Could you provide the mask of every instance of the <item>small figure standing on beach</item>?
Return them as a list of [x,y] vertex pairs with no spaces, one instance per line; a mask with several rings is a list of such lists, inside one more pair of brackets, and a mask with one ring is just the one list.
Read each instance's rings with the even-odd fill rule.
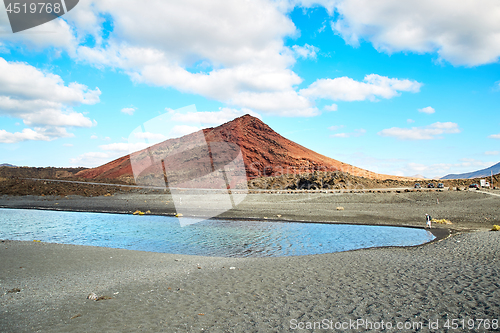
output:
[[431,227],[431,221],[432,219],[430,215],[429,214],[425,214],[426,218],[426,229],[428,226],[429,230]]

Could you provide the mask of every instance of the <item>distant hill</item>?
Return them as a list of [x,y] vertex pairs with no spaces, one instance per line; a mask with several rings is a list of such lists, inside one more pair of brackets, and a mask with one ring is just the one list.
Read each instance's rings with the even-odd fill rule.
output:
[[486,177],[490,176],[491,174],[495,175],[500,173],[500,162],[488,168],[480,170],[467,173],[459,174],[450,174],[443,177],[440,179],[468,179]]
[[4,164],[0,164],[0,167],[17,167],[17,166],[6,163],[2,163]]
[[45,167],[7,167],[3,163],[4,168],[0,166],[0,178],[44,178],[55,179],[72,178],[77,173],[86,169],[81,167],[77,168],[67,168]]

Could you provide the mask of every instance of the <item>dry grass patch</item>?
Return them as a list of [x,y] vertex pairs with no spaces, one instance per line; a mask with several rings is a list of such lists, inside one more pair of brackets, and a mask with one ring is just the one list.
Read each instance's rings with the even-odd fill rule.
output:
[[434,223],[445,224],[452,224],[452,222],[448,220],[444,219],[433,219],[430,221]]

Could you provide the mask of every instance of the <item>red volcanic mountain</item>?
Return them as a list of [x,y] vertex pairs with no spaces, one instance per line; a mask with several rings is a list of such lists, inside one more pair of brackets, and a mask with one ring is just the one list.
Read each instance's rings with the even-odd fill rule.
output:
[[[204,129],[203,132],[206,142],[210,144],[224,142],[239,146],[241,151],[246,173],[249,179],[264,176],[277,176],[288,173],[296,174],[317,171],[343,171],[355,176],[360,176],[373,179],[397,179],[401,177],[378,174],[344,163],[317,153],[281,136],[260,120],[249,115],[245,115],[217,127]],[[130,155],[127,155],[98,167],[81,171],[76,176],[89,179],[112,178],[129,179],[133,177],[133,172]],[[144,160],[145,165],[149,159],[149,155],[167,151],[169,147],[182,147],[193,150],[195,146],[194,142],[200,137],[201,132],[197,132],[175,139],[170,139],[150,147],[145,150],[132,154],[134,162]],[[195,169],[198,164],[189,164],[191,160],[199,160],[199,157],[183,158],[183,169]]]

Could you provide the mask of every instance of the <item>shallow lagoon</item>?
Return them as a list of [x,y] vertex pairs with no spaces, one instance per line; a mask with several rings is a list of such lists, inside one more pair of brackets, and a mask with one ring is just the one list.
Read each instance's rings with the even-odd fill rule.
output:
[[209,220],[187,226],[181,227],[177,218],[173,217],[147,215],[141,216],[118,214],[90,213],[16,209],[0,209],[0,239],[22,240],[27,241],[38,240],[46,242],[97,246],[156,252],[207,256],[236,257],[268,257],[306,255],[345,251],[363,248],[385,246],[411,246],[426,243],[436,238],[429,231],[421,229],[379,226],[258,221]]

